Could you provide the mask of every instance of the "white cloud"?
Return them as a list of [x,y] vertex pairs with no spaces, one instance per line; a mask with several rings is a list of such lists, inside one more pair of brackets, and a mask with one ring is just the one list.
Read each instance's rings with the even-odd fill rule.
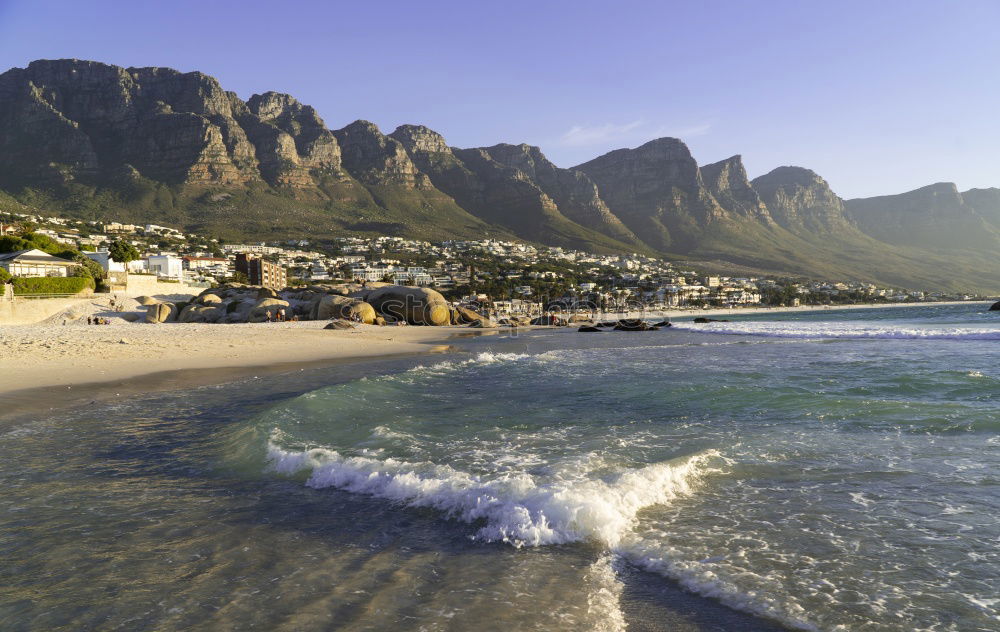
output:
[[585,146],[604,143],[629,136],[635,130],[644,125],[644,121],[639,120],[624,124],[607,124],[595,126],[575,125],[562,135],[560,139],[562,144],[569,146]]
[[711,128],[711,123],[704,123],[684,128],[674,128],[667,126],[654,126],[642,119],[622,124],[609,123],[601,125],[574,125],[559,138],[559,144],[563,146],[576,147],[584,147],[614,143],[627,143],[635,141],[646,141],[665,136],[677,137],[682,139],[707,134]]
[[660,127],[656,130],[653,137],[663,137],[668,136],[682,139],[687,138],[706,135],[710,132],[712,125],[707,122],[683,128]]

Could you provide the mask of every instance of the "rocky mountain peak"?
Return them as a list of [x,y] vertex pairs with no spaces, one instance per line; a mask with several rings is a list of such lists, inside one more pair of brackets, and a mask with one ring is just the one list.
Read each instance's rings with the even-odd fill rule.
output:
[[982,203],[986,199],[973,193],[968,204],[954,183],[940,182],[900,194],[847,201],[847,207],[854,220],[868,233],[883,241],[894,243],[914,244],[927,248],[945,246],[956,249],[975,248],[1000,249],[1000,226],[994,218],[1000,219],[1000,215],[991,215],[991,205]]
[[[201,73],[185,73],[163,68],[127,68],[76,60],[42,60],[0,75],[0,119],[5,122],[6,133],[0,136],[0,154],[19,153],[18,163],[6,175],[24,183],[58,177],[62,181],[98,178],[128,163],[144,176],[165,182],[241,184],[260,177],[254,166],[253,148],[234,119],[231,100],[214,79]],[[51,164],[67,165],[53,172]]]
[[477,149],[485,156],[511,170],[519,177],[535,183],[556,206],[564,216],[585,227],[639,248],[645,247],[630,229],[617,217],[613,214],[601,198],[596,185],[584,172],[559,168],[546,157],[538,147],[524,143],[516,144],[501,143],[493,146]]
[[964,201],[955,183],[947,182],[939,182],[902,194],[915,202],[919,200],[925,204],[929,204],[935,206],[949,206],[964,205]]
[[398,126],[390,136],[402,143],[411,154],[415,152],[426,153],[452,153],[450,148],[442,135],[424,126],[407,124]]
[[833,192],[826,181],[812,170],[794,166],[783,166],[753,180],[751,184],[766,206],[774,220],[783,227],[796,233],[811,232],[832,232],[852,225],[846,215],[843,201]]
[[306,116],[313,117],[322,124],[314,109],[309,106],[305,106],[292,96],[287,94],[270,91],[260,94],[253,94],[247,102],[249,110],[264,121],[271,121],[284,117]]
[[856,201],[852,200],[848,203],[857,208],[892,207],[897,212],[921,214],[929,215],[943,213],[947,215],[968,212],[962,195],[954,183],[940,182],[900,194],[874,197]]
[[537,171],[550,172],[558,168],[544,156],[538,147],[531,146],[523,143],[519,144],[512,144],[503,143],[481,149],[494,160],[508,167],[519,170],[532,178],[537,177]]
[[772,221],[769,211],[750,183],[740,155],[736,155],[718,162],[702,166],[700,170],[703,181],[710,192],[723,208],[740,216],[755,219],[768,223]]
[[[301,103],[290,95],[274,92],[253,95],[246,104],[247,112],[260,121],[243,119],[244,126],[259,132],[252,137],[261,140],[256,144],[274,147],[273,153],[281,157],[277,163],[269,165],[270,169],[284,172],[283,181],[294,186],[308,186],[311,175],[295,168],[315,169],[337,174],[341,178],[342,157],[339,145],[333,133],[329,131],[313,107]],[[277,135],[271,129],[261,129],[260,122],[279,131]],[[294,147],[294,156],[290,150]]]
[[753,183],[760,193],[760,187],[771,187],[769,188],[796,186],[801,187],[810,187],[817,186],[829,189],[828,183],[811,169],[795,166],[781,166],[753,180]]
[[358,120],[341,129],[332,132],[341,146],[344,167],[363,183],[371,185],[394,184],[410,189],[424,189],[431,188],[430,180],[414,164],[403,145],[393,137],[384,135],[374,123],[363,120]]
[[983,188],[981,189],[971,189],[962,193],[962,197],[966,204],[991,223],[995,229],[1000,230],[1000,188]]
[[704,227],[726,217],[726,213],[705,187],[697,164],[686,145],[677,138],[658,138],[636,148],[615,150],[574,168],[587,174],[596,184],[601,196],[611,211],[616,215],[637,235],[642,235],[645,242],[660,250],[680,251],[692,247]]

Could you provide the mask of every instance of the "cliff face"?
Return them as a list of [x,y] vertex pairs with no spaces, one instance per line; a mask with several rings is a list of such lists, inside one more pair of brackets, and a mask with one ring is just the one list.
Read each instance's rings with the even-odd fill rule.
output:
[[455,198],[459,204],[473,213],[493,223],[502,223],[502,212],[492,213],[487,200],[486,184],[462,162],[440,134],[424,126],[410,125],[401,125],[390,136],[402,146],[421,171],[429,175],[434,186]]
[[688,251],[695,246],[703,229],[710,224],[726,217],[726,213],[706,188],[697,165],[686,145],[678,139],[662,138],[647,143],[635,149],[616,150],[573,168],[583,172],[595,182],[602,198],[610,210],[649,245],[660,250]]
[[168,184],[237,186],[262,181],[278,187],[315,188],[324,174],[346,181],[337,140],[311,108],[286,95],[268,93],[252,97],[248,103],[223,90],[215,79],[199,72],[183,73],[163,68],[125,68],[75,60],[39,61],[0,75],[0,126],[7,132],[0,137],[0,164],[6,173],[28,183],[39,181],[101,180],[102,176],[134,170],[140,176]]
[[268,92],[261,95],[253,95],[244,106],[235,95],[231,96],[239,121],[257,149],[261,174],[268,181],[279,186],[312,187],[323,174],[328,175],[339,181],[348,181],[351,177],[343,170],[341,151],[336,138],[326,127],[313,108],[302,104],[289,95]]
[[[938,183],[902,194],[852,200],[846,202],[851,215],[862,229],[871,236],[889,243],[926,248],[976,249],[1000,247],[1000,230],[991,220],[991,211],[997,208],[990,201],[991,195],[987,191],[970,193],[974,204],[968,204],[954,183]],[[979,206],[986,215],[978,212],[975,205]]]
[[852,229],[852,225],[846,214],[843,201],[832,191],[826,181],[811,170],[798,167],[780,167],[753,180],[752,185],[766,206],[775,222],[795,234],[820,234]]
[[[571,169],[557,167],[535,146],[511,143],[468,149],[451,148],[441,135],[421,125],[403,125],[387,136],[369,121],[358,121],[332,132],[313,108],[284,93],[266,92],[243,100],[206,74],[161,68],[125,68],[83,60],[38,61],[0,74],[0,189],[25,201],[79,216],[170,223],[219,234],[261,238],[352,233],[405,235],[429,239],[497,237],[520,239],[599,252],[684,253],[687,257],[823,276],[831,274],[865,278],[873,269],[902,285],[912,275],[942,288],[976,269],[1000,247],[1000,188],[958,192],[954,185],[937,184],[904,194],[843,202],[816,173],[799,167],[781,167],[750,182],[739,156],[699,167],[684,142],[671,138],[656,139],[634,149],[618,149]],[[949,253],[961,249],[962,266],[949,268]]]
[[345,167],[363,184],[375,186],[394,185],[410,190],[432,188],[428,177],[417,168],[400,142],[393,138],[385,135],[372,123],[359,120],[333,133],[342,147]]
[[[565,246],[579,247],[584,243],[595,249],[646,249],[604,206],[591,183],[588,197],[586,181],[572,189],[568,188],[574,178],[568,170],[560,170],[545,159],[537,149],[526,146],[502,145],[490,148],[456,149],[449,147],[441,135],[423,126],[403,125],[390,135],[400,141],[418,167],[429,175],[433,185],[453,197],[460,206],[488,223],[504,226],[523,238]],[[601,210],[608,215],[606,224],[600,221]]]
[[[241,184],[260,178],[256,166],[255,149],[234,117],[231,99],[212,78],[200,73],[185,73],[159,68],[124,68],[71,60],[33,62],[25,69],[16,69],[0,75],[0,122],[6,132],[0,139],[0,161],[11,160],[0,165],[26,179],[56,180],[94,177],[130,165],[145,177],[168,182]],[[53,139],[57,141],[32,148],[37,139]]]
[[989,188],[985,189],[973,189],[966,191],[961,194],[966,205],[972,209],[991,224],[993,228],[1000,230],[1000,188]]
[[584,172],[559,168],[547,159],[538,147],[524,144],[499,144],[483,149],[490,158],[499,163],[524,174],[553,201],[564,216],[583,226],[628,244],[645,247],[632,231],[628,229],[620,219],[612,213],[598,193],[596,185]]
[[741,156],[737,155],[721,161],[700,167],[703,182],[716,201],[725,209],[734,215],[768,224],[773,221],[767,207],[749,181]]

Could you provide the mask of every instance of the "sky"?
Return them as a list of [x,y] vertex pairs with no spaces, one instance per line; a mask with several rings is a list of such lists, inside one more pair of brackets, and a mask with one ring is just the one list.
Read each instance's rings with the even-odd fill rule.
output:
[[833,0],[547,1],[335,1],[210,1],[0,0],[0,72],[38,59],[79,58],[126,66],[163,66],[209,74],[243,98],[270,90],[286,92],[315,107],[331,129],[361,118],[374,122],[386,133],[403,123],[423,124],[441,133],[452,146],[464,147],[523,142],[538,145],[557,166],[570,167],[614,149],[636,146],[663,135],[682,138],[702,165],[740,153],[752,178],[784,164],[813,168],[844,198],[897,193],[940,181],[956,182],[962,188],[1000,186],[1000,0]]

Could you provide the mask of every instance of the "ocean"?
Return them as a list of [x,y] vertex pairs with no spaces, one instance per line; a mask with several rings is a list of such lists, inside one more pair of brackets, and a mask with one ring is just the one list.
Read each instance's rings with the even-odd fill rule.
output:
[[0,630],[704,630],[997,631],[1000,619],[1000,313],[968,305],[728,316],[732,322],[697,324],[683,318],[661,331],[589,333],[555,330],[462,338],[457,353],[350,364],[174,392],[148,393],[64,410],[9,416],[0,422]]

